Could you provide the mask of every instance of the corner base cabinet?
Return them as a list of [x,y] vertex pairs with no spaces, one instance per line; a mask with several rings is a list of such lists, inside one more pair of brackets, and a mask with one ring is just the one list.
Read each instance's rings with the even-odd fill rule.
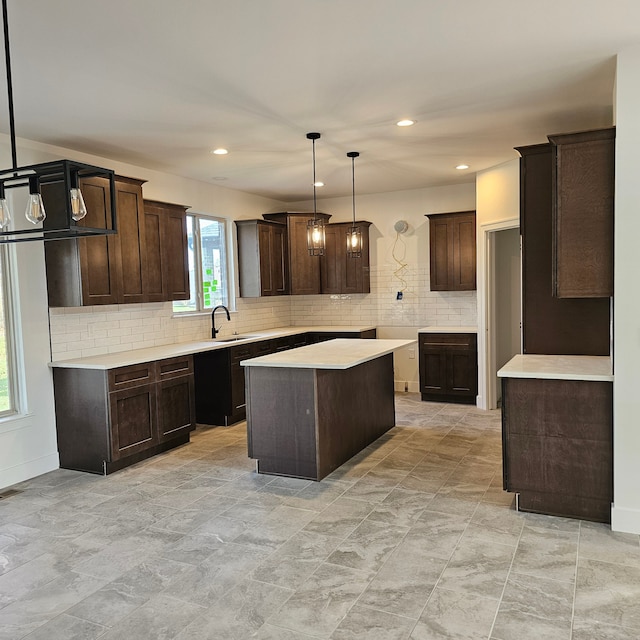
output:
[[159,453],[188,442],[195,425],[193,360],[190,355],[111,369],[96,369],[56,367],[53,371],[58,445],[61,467],[106,475]]
[[476,403],[477,389],[477,335],[473,333],[419,333],[419,368],[421,397],[423,401],[435,401],[472,404]]
[[603,381],[545,379],[503,378],[503,458],[504,490],[519,493],[517,505],[519,510],[605,522],[610,522],[611,504],[613,496],[612,445],[612,383]]

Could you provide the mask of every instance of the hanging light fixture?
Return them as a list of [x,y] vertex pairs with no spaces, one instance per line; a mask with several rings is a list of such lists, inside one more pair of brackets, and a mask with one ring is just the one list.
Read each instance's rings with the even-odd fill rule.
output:
[[311,132],[306,134],[307,139],[312,140],[313,174],[313,210],[314,214],[313,219],[310,219],[307,224],[307,244],[309,255],[314,256],[320,256],[324,255],[325,245],[325,233],[324,220],[317,217],[317,210],[316,187],[317,186],[316,173],[315,141],[321,137],[321,133]]
[[355,210],[355,158],[359,157],[359,152],[352,151],[347,153],[347,157],[351,158],[352,168],[352,224],[347,233],[347,255],[351,258],[360,258],[362,254],[362,235],[360,227],[356,225]]
[[[116,234],[116,211],[115,176],[112,170],[68,160],[62,160],[19,167],[17,163],[17,153],[7,11],[7,0],[2,0],[6,73],[12,164],[11,168],[0,171],[0,244],[28,241],[61,239],[100,235]],[[101,177],[107,180],[111,206],[110,217],[104,227],[95,228],[75,224],[87,215],[87,211],[79,185],[81,178]],[[28,197],[25,216],[28,221],[38,227],[23,229],[8,229],[12,217],[4,189],[28,188]],[[55,201],[48,217],[40,187],[45,187]]]

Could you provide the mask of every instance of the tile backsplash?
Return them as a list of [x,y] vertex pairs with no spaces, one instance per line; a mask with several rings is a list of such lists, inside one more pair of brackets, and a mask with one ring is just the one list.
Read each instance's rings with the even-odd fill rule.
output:
[[[238,298],[236,312],[231,314],[231,322],[227,321],[222,312],[216,314],[216,326],[221,328],[221,336],[285,326],[336,325],[403,327],[446,326],[473,326],[477,325],[476,292],[429,292],[429,268],[404,269],[400,279],[387,265],[371,268],[371,294],[294,296],[255,298]],[[171,302],[50,309],[51,360],[60,360],[211,338],[211,314],[174,316]],[[397,300],[397,293],[402,290],[402,298]]]

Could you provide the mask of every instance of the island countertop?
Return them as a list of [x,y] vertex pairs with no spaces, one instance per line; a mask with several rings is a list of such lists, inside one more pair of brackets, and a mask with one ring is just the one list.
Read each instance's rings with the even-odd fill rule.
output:
[[241,361],[241,366],[254,367],[301,368],[308,369],[348,369],[387,354],[416,342],[415,340],[365,339],[355,340],[339,338],[329,341],[271,354]]
[[583,356],[522,354],[515,356],[497,372],[498,377],[509,378],[548,379],[594,381],[613,381],[611,358],[607,356]]

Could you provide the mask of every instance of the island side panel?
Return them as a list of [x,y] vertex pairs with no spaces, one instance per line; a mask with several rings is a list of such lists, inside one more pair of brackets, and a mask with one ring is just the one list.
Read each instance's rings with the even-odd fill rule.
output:
[[315,371],[311,369],[264,367],[246,367],[247,421],[249,457],[257,459],[259,472],[317,480],[316,450]]
[[317,370],[317,400],[318,422],[317,440],[318,444],[318,475],[320,479],[326,476],[370,444],[395,425],[394,387],[393,374],[393,354],[387,354],[362,364],[345,370]]

